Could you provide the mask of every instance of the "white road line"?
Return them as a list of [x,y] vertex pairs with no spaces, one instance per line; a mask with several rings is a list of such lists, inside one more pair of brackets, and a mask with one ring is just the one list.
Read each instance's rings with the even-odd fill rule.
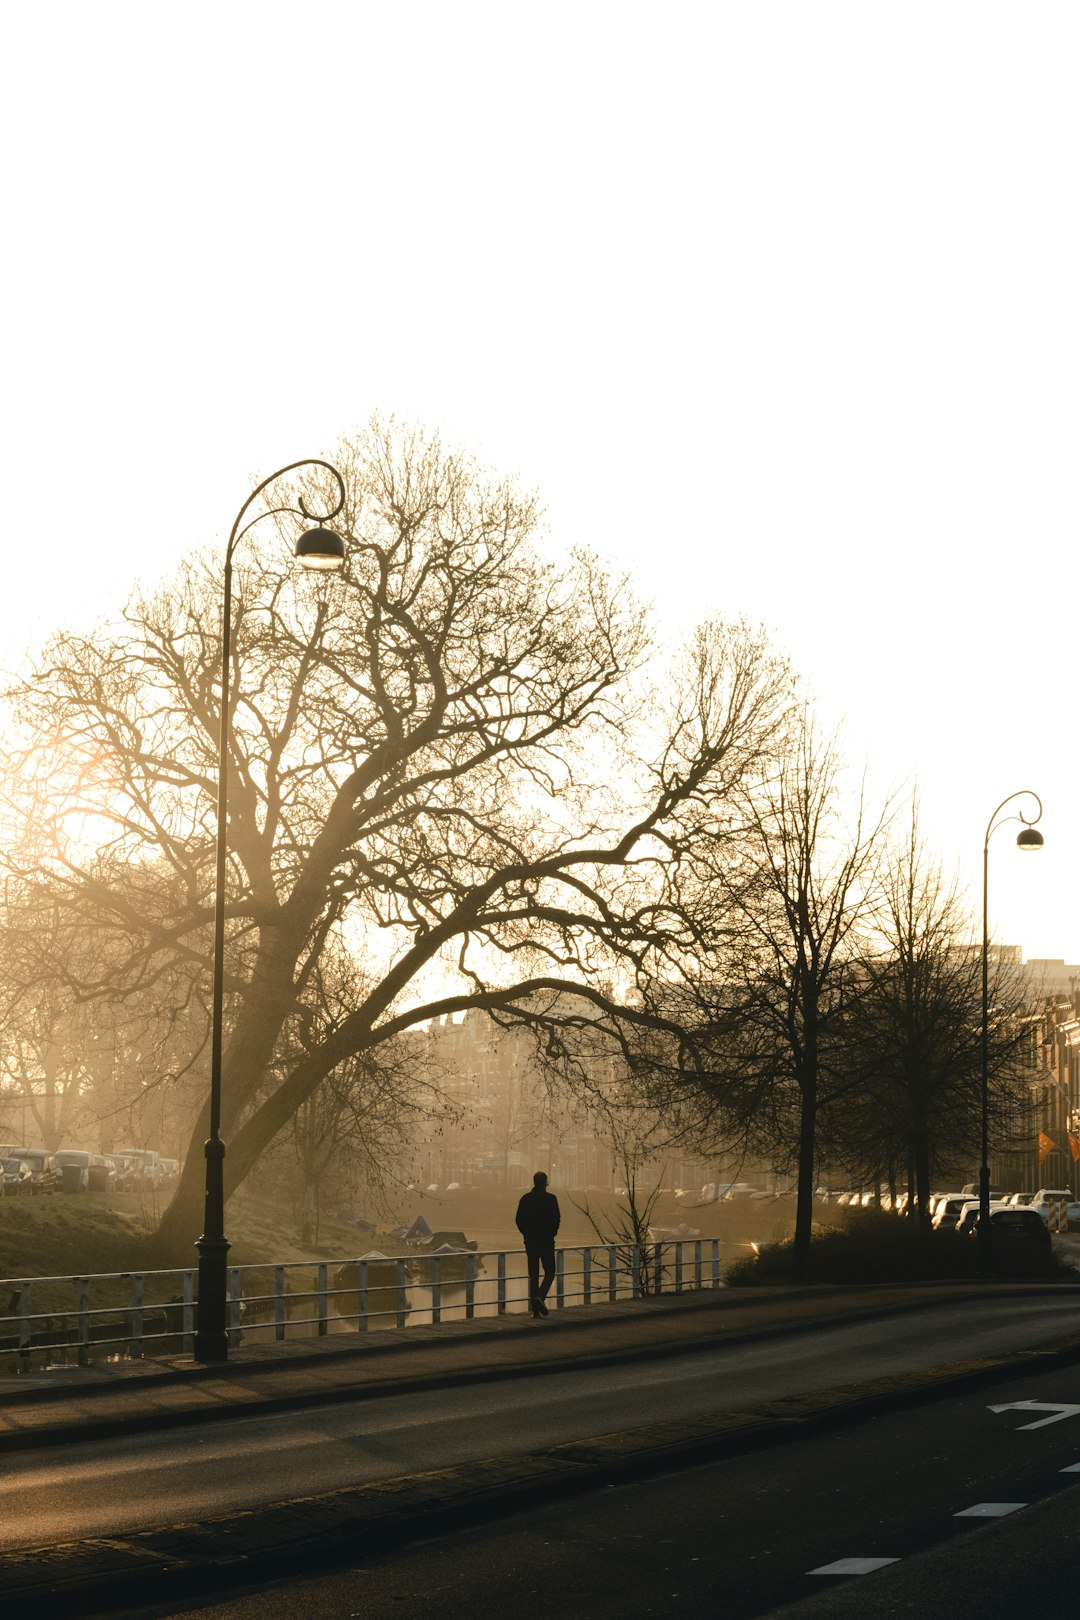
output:
[[1029,1505],[1025,1502],[986,1502],[976,1504],[953,1515],[957,1517],[969,1517],[986,1518],[1003,1516]]
[[1072,1472],[1080,1473],[1080,1462],[1067,1466],[1059,1471],[1066,1473],[1074,1473]]
[[849,1557],[837,1560],[829,1564],[807,1571],[808,1575],[856,1575],[871,1572],[901,1560],[891,1557]]
[[1040,1402],[1028,1399],[1021,1401],[990,1406],[988,1410],[997,1413],[1013,1410],[1020,1411],[1047,1411],[1053,1415],[1020,1427],[1024,1430],[1034,1430],[1063,1420],[1071,1416],[1080,1415],[1080,1405],[1070,1404]]

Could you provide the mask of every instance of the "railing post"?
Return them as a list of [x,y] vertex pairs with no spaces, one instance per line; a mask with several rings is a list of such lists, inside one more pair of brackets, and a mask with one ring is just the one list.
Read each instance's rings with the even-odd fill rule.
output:
[[369,1325],[369,1303],[368,1299],[369,1281],[369,1263],[365,1260],[359,1260],[358,1265],[358,1305],[357,1332],[367,1332]]
[[405,1328],[407,1315],[405,1290],[406,1284],[406,1274],[405,1263],[403,1259],[397,1259],[396,1265],[395,1301],[396,1325],[399,1328]]
[[582,1300],[585,1305],[591,1305],[591,1247],[587,1246],[583,1249],[582,1260]]
[[711,1279],[713,1288],[720,1288],[719,1239],[711,1239]]
[[143,1312],[145,1293],[145,1275],[141,1272],[132,1274],[131,1342],[131,1355],[133,1359],[141,1359],[143,1354]]
[[234,1267],[228,1269],[229,1291],[229,1316],[228,1339],[230,1349],[238,1348],[240,1340],[241,1318],[241,1285],[239,1268]]
[[558,1309],[563,1309],[565,1302],[565,1277],[564,1272],[565,1262],[563,1248],[558,1248],[555,1256],[556,1268],[556,1305]]
[[195,1296],[194,1279],[195,1273],[191,1270],[186,1270],[183,1275],[182,1330],[183,1334],[182,1345],[184,1355],[192,1354],[194,1346],[194,1304]]
[[506,1313],[507,1307],[507,1290],[506,1251],[499,1251],[497,1258],[497,1314],[502,1315]]
[[631,1261],[631,1292],[632,1298],[637,1299],[641,1297],[642,1288],[641,1267],[641,1248],[637,1243],[632,1246]]
[[28,1280],[21,1282],[19,1292],[19,1357],[21,1366],[28,1366],[30,1358],[32,1302],[32,1283]]
[[662,1291],[662,1241],[654,1244],[653,1265],[653,1291],[656,1296],[660,1295]]
[[469,1251],[465,1257],[465,1316],[467,1320],[473,1319],[474,1315],[475,1281],[475,1254]]
[[285,1291],[285,1275],[284,1266],[276,1266],[274,1270],[274,1315],[275,1341],[283,1341],[286,1336]]
[[680,1240],[675,1242],[675,1265],[674,1290],[676,1294],[681,1293],[683,1281],[683,1244]]
[[317,1332],[320,1337],[326,1336],[328,1331],[328,1268],[326,1262],[320,1262],[317,1267]]
[[694,1241],[694,1289],[699,1292],[702,1288],[702,1244],[700,1238]]
[[438,1325],[441,1321],[441,1257],[433,1256],[431,1261],[432,1269],[431,1296],[432,1322]]
[[80,1277],[75,1279],[77,1287],[77,1309],[78,1313],[77,1328],[77,1364],[83,1368],[89,1364],[90,1328],[90,1277]]
[[617,1288],[618,1284],[617,1273],[617,1250],[615,1245],[610,1245],[608,1249],[608,1296],[610,1302],[615,1302],[617,1298]]

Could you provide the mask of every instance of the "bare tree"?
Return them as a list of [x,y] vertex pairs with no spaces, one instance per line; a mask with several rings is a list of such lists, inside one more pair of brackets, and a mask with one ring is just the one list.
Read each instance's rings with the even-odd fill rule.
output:
[[834,1103],[856,1084],[845,1033],[851,1003],[858,990],[863,933],[873,901],[874,876],[884,817],[869,815],[861,789],[850,803],[843,796],[842,766],[834,739],[821,739],[811,714],[804,710],[771,774],[746,784],[738,799],[742,823],[734,860],[728,846],[704,860],[684,899],[703,940],[696,974],[689,972],[667,999],[670,1019],[685,1031],[677,1063],[657,1061],[646,1077],[654,1099],[665,1102],[674,1140],[693,1141],[703,1150],[748,1153],[795,1171],[797,1199],[793,1260],[797,1277],[804,1273],[811,1238],[816,1147],[820,1123]]
[[[250,547],[234,596],[227,921],[227,1031],[221,1103],[228,1193],[328,1075],[435,1016],[478,1006],[552,1029],[571,1001],[617,1030],[621,1018],[644,1018],[634,987],[670,930],[663,885],[694,806],[730,792],[768,747],[787,694],[786,674],[758,637],[737,628],[707,636],[675,703],[675,725],[643,746],[642,688],[634,682],[649,646],[643,618],[624,585],[579,553],[558,569],[537,559],[540,515],[534,498],[485,475],[434,437],[375,422],[336,457],[351,494],[343,516],[350,547],[345,575],[306,591],[294,582],[279,554]],[[12,804],[35,829],[10,844],[9,880],[44,883],[74,928],[94,926],[109,937],[72,986],[82,999],[205,982],[211,939],[220,588],[215,558],[191,561],[174,586],[131,602],[118,632],[58,636],[12,694],[21,747],[13,763],[34,794]],[[365,993],[307,1043],[297,1039],[321,956],[332,941],[364,962]],[[187,1254],[201,1209],[202,1153],[189,1151],[180,1185],[158,1233],[162,1255]],[[190,1139],[196,1149],[209,1131],[204,1107]]]
[[197,1106],[192,1097],[192,1068],[199,1061],[207,1035],[207,1015],[189,975],[168,974],[143,985],[130,985],[123,996],[80,994],[79,985],[103,980],[102,965],[117,942],[115,930],[59,902],[55,889],[38,874],[31,882],[8,884],[0,920],[0,1056],[11,1092],[21,1098],[47,1146],[99,1144],[110,1149],[118,1141],[140,1142],[148,1131],[173,1151],[190,1128]]
[[[971,946],[972,920],[961,903],[955,885],[928,856],[919,833],[917,802],[913,802],[903,845],[893,853],[881,876],[878,949],[864,954],[862,992],[852,1001],[848,1031],[852,1064],[862,1077],[860,1086],[845,1099],[832,1126],[836,1149],[855,1173],[896,1184],[899,1171],[908,1185],[911,1207],[924,1231],[929,1231],[931,1178],[967,1155],[978,1155],[981,1124],[981,965],[979,952]],[[1020,998],[1006,971],[997,966],[990,1001],[991,1117],[1002,1131],[1014,1132],[1029,1097],[1018,1043]]]

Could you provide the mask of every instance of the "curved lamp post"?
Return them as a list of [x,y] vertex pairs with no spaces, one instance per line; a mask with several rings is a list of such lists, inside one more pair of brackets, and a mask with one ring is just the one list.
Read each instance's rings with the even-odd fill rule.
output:
[[[199,1251],[197,1324],[194,1347],[197,1362],[218,1362],[228,1360],[226,1313],[228,1242],[224,1234],[224,1200],[223,1171],[225,1146],[220,1136],[226,867],[230,693],[232,558],[237,542],[265,517],[289,512],[316,525],[299,536],[294,553],[304,569],[329,573],[341,569],[346,551],[342,539],[325,525],[343,509],[346,491],[341,475],[330,463],[309,457],[281,468],[257,487],[240,508],[230,534],[225,554],[221,648],[221,703],[220,707],[210,1105],[210,1135],[205,1144],[206,1168],[204,1230],[196,1245]],[[337,487],[337,503],[323,515],[310,512],[301,496],[296,506],[271,507],[241,527],[245,514],[259,495],[279,478],[301,467],[322,467],[332,475]]]
[[[991,834],[1006,821],[1020,820],[1024,825],[1015,842],[1023,850],[1037,850],[1044,845],[1043,835],[1034,827],[1044,813],[1041,798],[1032,790],[1017,790],[998,805],[988,822],[983,851],[982,1003],[981,1014],[981,1157],[979,1181],[979,1216],[977,1228],[977,1274],[980,1279],[989,1278],[991,1271],[992,1233],[989,1211],[990,1198],[989,1131],[988,998],[988,968],[989,946],[988,919],[988,850]],[[1016,798],[1030,797],[1038,807],[1036,814],[1030,818],[1022,813],[997,819],[1003,809]]]

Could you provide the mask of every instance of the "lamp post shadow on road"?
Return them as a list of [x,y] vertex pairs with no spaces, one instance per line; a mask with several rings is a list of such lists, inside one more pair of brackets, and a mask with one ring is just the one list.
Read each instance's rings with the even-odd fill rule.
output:
[[[1024,825],[1015,842],[1021,850],[1033,851],[1043,847],[1043,837],[1035,825],[1044,813],[1041,798],[1032,790],[1017,790],[1000,803],[992,814],[987,826],[983,850],[983,888],[981,982],[981,1085],[980,1098],[981,1120],[981,1153],[979,1179],[979,1214],[977,1228],[977,1277],[986,1281],[992,1274],[992,1230],[990,1216],[989,1111],[989,1062],[988,1058],[989,1028],[988,966],[989,956],[988,903],[988,855],[990,838],[996,829],[1007,821],[1018,820]],[[1034,799],[1038,812],[1030,818],[1022,813],[998,818],[1007,805],[1020,798]]]
[[[221,1104],[225,902],[227,833],[232,587],[232,559],[236,545],[257,523],[270,516],[291,514],[315,525],[299,535],[294,553],[303,569],[326,573],[341,570],[346,549],[340,535],[326,527],[344,507],[346,492],[341,474],[329,463],[317,458],[307,458],[283,467],[259,484],[242,506],[232,526],[225,553],[221,644],[219,754],[216,841],[216,861],[209,1137],[205,1144],[206,1171],[203,1233],[198,1240],[198,1305],[193,1357],[204,1364],[228,1360],[227,1303],[227,1255],[230,1246],[224,1232],[224,1171],[225,1145],[221,1137]],[[337,485],[337,501],[322,515],[310,511],[301,495],[296,505],[270,506],[241,528],[245,516],[258,497],[277,480],[300,468],[324,468]]]

